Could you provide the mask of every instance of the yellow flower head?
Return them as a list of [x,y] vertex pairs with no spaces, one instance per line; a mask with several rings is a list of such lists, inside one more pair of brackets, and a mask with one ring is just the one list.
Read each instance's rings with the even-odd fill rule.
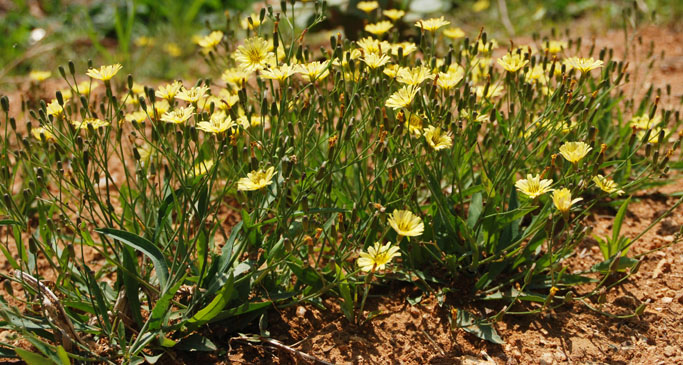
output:
[[558,190],[553,191],[552,199],[555,206],[558,210],[564,214],[568,212],[572,205],[584,199],[580,198],[572,199],[570,190],[566,188],[563,188]]
[[603,65],[603,60],[595,60],[591,57],[592,58],[584,58],[572,57],[565,60],[565,63],[573,68],[580,70],[583,73],[589,72],[597,68],[601,68]]
[[33,136],[35,138],[42,141],[44,137],[45,141],[51,141],[55,140],[55,137],[50,127],[37,127],[31,129],[31,133]]
[[325,78],[329,75],[329,71],[328,67],[329,61],[325,61],[323,62],[319,61],[309,62],[310,63],[302,64],[298,65],[298,69],[299,73],[303,76],[303,78],[310,82],[314,82]]
[[539,64],[534,65],[536,66],[530,68],[525,74],[525,80],[528,82],[534,81],[538,81],[543,84],[547,84],[548,78],[546,74],[546,70],[544,70],[543,66]]
[[173,57],[178,57],[182,54],[182,50],[179,45],[174,42],[169,42],[164,44],[163,49],[167,54]]
[[[357,41],[358,47],[363,50],[366,55],[370,53],[384,54],[391,50],[391,44],[385,41],[381,41],[377,39],[367,37]],[[356,56],[360,56],[359,52]]]
[[370,33],[376,36],[380,36],[384,34],[390,30],[393,26],[393,24],[389,21],[381,21],[379,22],[365,25],[364,30],[365,28],[365,31]]
[[619,189],[616,183],[612,180],[602,175],[595,175],[592,180],[600,189],[609,194],[615,193],[615,191],[618,196],[624,194],[624,191]]
[[277,80],[281,82],[288,78],[292,75],[298,73],[298,71],[295,67],[288,64],[282,64],[279,66],[266,69],[261,72],[261,76],[266,79]]
[[521,54],[515,53],[513,54],[509,53],[497,60],[497,63],[503,67],[506,71],[514,73],[518,71],[524,67],[529,61],[525,59]]
[[405,11],[396,9],[389,9],[387,10],[383,10],[382,14],[393,21],[396,21],[401,18],[405,15]]
[[437,151],[444,149],[450,148],[452,145],[452,138],[450,133],[444,133],[439,127],[430,126],[424,129],[424,135],[426,140],[430,147]]
[[450,22],[445,20],[443,16],[438,18],[432,18],[425,20],[418,20],[414,25],[418,27],[429,31],[434,32],[442,27],[450,24]]
[[398,64],[390,64],[385,67],[383,71],[384,74],[391,78],[395,78],[400,67]]
[[401,83],[408,85],[420,85],[424,81],[428,79],[434,79],[435,76],[428,67],[422,66],[415,67],[404,67],[400,68],[397,74],[396,80]]
[[453,88],[464,78],[464,72],[461,67],[460,69],[456,69],[452,72],[450,71],[445,73],[439,72],[437,81],[437,85],[441,88],[445,90],[449,90]]
[[145,36],[140,36],[134,40],[134,44],[139,47],[142,47],[153,46],[155,42],[155,39],[151,37]]
[[72,121],[73,125],[80,129],[88,129],[89,126],[92,126],[93,129],[99,129],[99,128],[108,126],[111,124],[107,121],[104,121],[100,119],[96,118],[87,118],[82,121]]
[[146,120],[147,118],[147,114],[144,110],[139,110],[125,115],[125,121],[129,122],[133,122],[140,123]]
[[583,142],[565,142],[559,149],[561,155],[570,162],[575,163],[579,161],[589,153],[592,149],[589,145]]
[[247,177],[238,180],[238,191],[252,191],[261,189],[271,184],[275,171],[274,167],[270,167],[265,170],[262,169],[253,171],[247,174]]
[[198,41],[199,46],[203,48],[205,52],[206,51],[210,51],[218,46],[223,38],[224,34],[222,31],[216,31],[212,32],[206,36],[202,37]]
[[84,96],[85,96],[89,95],[92,91],[98,87],[98,84],[94,84],[90,81],[84,81],[77,84],[77,89],[80,94]]
[[100,80],[105,81],[112,79],[122,68],[122,64],[116,64],[112,65],[102,66],[99,69],[91,68],[86,72],[86,75],[92,78]]
[[499,84],[494,84],[489,86],[487,93],[484,96],[485,86],[481,85],[477,86],[475,91],[476,91],[477,96],[481,98],[483,97],[488,98],[493,98],[498,96],[501,95],[504,90],[504,89],[503,85]]
[[388,218],[388,222],[392,228],[396,231],[399,236],[408,237],[413,237],[422,235],[424,228],[424,224],[419,216],[414,215],[413,213],[407,210],[394,210]]
[[209,160],[205,160],[197,163],[193,168],[193,172],[195,176],[199,176],[204,175],[214,166],[214,161],[210,159]]
[[186,101],[190,103],[195,103],[202,99],[206,96],[209,89],[207,85],[201,85],[187,89],[183,87],[177,94],[176,97],[177,99]]
[[212,114],[209,121],[202,121],[197,124],[197,128],[207,133],[215,134],[219,134],[237,126],[230,116],[225,113],[224,111],[220,110]]
[[168,123],[176,124],[180,124],[186,122],[193,115],[194,111],[194,106],[189,106],[185,107],[176,108],[175,110],[166,112],[162,115],[161,120]]
[[534,199],[541,195],[553,190],[550,186],[554,180],[548,179],[541,179],[539,175],[533,176],[530,174],[528,174],[526,179],[521,179],[516,182],[515,185],[518,191],[528,196],[529,198]]
[[422,118],[418,115],[414,113],[411,113],[405,122],[406,128],[408,128],[410,135],[418,137],[422,135],[423,123]]
[[357,8],[362,11],[369,14],[370,13],[377,9],[379,5],[377,1],[361,1],[357,3]]
[[29,73],[29,78],[34,81],[38,82],[42,82],[50,77],[52,73],[49,71],[34,70]]
[[60,105],[57,100],[53,100],[47,105],[46,110],[48,115],[51,115],[57,118],[63,115],[64,111],[64,107]]
[[417,51],[417,47],[415,43],[409,42],[401,42],[399,43],[391,44],[391,52],[393,55],[398,56],[399,54],[399,49],[402,49],[402,52],[403,56],[407,56],[416,51]]
[[478,48],[478,52],[482,54],[487,54],[498,47],[498,43],[495,39],[491,39],[486,43],[484,43],[482,39],[479,39],[478,43],[477,44]]
[[556,54],[567,48],[567,42],[561,41],[556,41],[552,40],[545,43],[544,44],[544,50],[550,53],[551,54]]
[[387,263],[388,263],[395,257],[400,257],[399,246],[392,246],[391,241],[385,245],[381,245],[378,241],[375,245],[368,248],[367,252],[361,252],[357,261],[358,266],[362,271],[367,272],[378,270],[384,270]]
[[222,73],[221,78],[224,81],[241,89],[243,81],[245,82],[249,77],[250,73],[240,68],[228,68]]
[[449,27],[443,31],[443,34],[447,37],[452,39],[456,39],[461,38],[465,36],[465,33],[461,28],[457,27]]
[[657,125],[661,122],[661,116],[656,116],[650,119],[648,115],[642,115],[640,116],[635,116],[631,119],[630,123],[637,129],[646,130]]
[[174,81],[173,83],[160,86],[155,93],[156,97],[169,101],[173,100],[183,87],[182,83],[179,81]]
[[[261,22],[260,17],[258,14],[253,13],[249,16],[245,17],[241,20],[241,25],[243,29],[254,29],[260,27],[263,23],[267,22],[268,18],[264,18],[263,22]],[[252,22],[249,22],[249,17],[251,17]]]
[[389,56],[385,55],[379,55],[375,53],[371,53],[366,55],[363,59],[364,63],[369,67],[373,69],[375,69],[383,66],[391,60]]
[[245,40],[244,44],[239,46],[235,54],[235,59],[245,71],[250,72],[263,69],[268,65],[275,63],[275,56],[270,50],[269,52],[270,47],[269,43],[261,37],[253,37]]
[[416,86],[412,85],[406,85],[391,95],[386,101],[385,106],[394,109],[398,109],[403,108],[411,104],[415,96],[420,88]]

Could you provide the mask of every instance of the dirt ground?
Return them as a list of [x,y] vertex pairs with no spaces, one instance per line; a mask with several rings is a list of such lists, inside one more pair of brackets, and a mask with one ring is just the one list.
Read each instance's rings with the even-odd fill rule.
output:
[[[435,296],[424,295],[419,305],[410,305],[407,299],[423,294],[412,287],[395,284],[377,288],[371,292],[367,307],[369,311],[380,310],[382,314],[362,326],[351,325],[344,317],[334,299],[325,299],[326,311],[307,305],[271,311],[268,317],[268,328],[273,338],[291,349],[240,340],[226,328],[209,328],[208,333],[221,348],[227,348],[227,354],[219,359],[215,355],[163,358],[168,363],[239,363],[288,364],[292,363],[415,364],[493,364],[622,363],[671,364],[683,362],[683,242],[645,256],[640,271],[623,285],[607,293],[603,311],[619,315],[632,313],[640,302],[649,302],[642,316],[626,319],[610,318],[590,310],[580,303],[565,306],[546,315],[507,316],[494,325],[505,343],[501,346],[489,343],[459,329],[452,331],[448,319],[448,306],[439,307]],[[678,30],[649,27],[641,31],[644,43],[655,40],[657,52],[666,50],[665,58],[658,63],[653,74],[641,75],[658,88],[672,85],[672,96],[662,100],[664,108],[678,107],[683,93],[683,38]],[[634,198],[623,228],[631,238],[639,233],[678,199],[665,194],[683,191],[683,179],[657,191],[644,192]],[[670,244],[683,225],[683,205],[668,218],[662,221],[633,246],[630,255],[640,254]],[[601,261],[601,255],[594,241],[588,239],[567,263],[574,270],[586,268]],[[616,56],[624,53],[623,33],[616,31],[596,39],[596,49],[606,46],[614,47]],[[611,232],[611,216],[596,213],[592,218],[596,235],[605,236]],[[482,303],[473,303],[478,313],[487,313],[491,310]],[[7,273],[8,264],[1,259],[0,268]],[[308,359],[297,356],[296,352],[309,355]]]
[[[416,364],[556,364],[564,363],[659,364],[683,364],[683,242],[645,255],[639,271],[622,285],[608,292],[602,311],[618,315],[632,314],[639,302],[648,302],[642,316],[625,319],[611,318],[591,310],[579,303],[567,305],[547,315],[507,316],[494,326],[506,344],[494,345],[460,329],[451,330],[447,306],[440,307],[434,295],[426,297],[417,306],[410,305],[406,299],[424,294],[413,288],[397,286],[381,287],[372,292],[367,310],[381,310],[382,314],[362,326],[350,325],[333,299],[325,301],[326,312],[309,305],[272,312],[269,318],[269,330],[274,339],[316,359],[305,359],[291,351],[264,344],[230,339],[231,349],[223,363],[289,363]],[[664,90],[667,83],[672,85],[672,95],[662,99],[662,106],[677,109],[683,93],[683,36],[678,30],[664,29],[652,26],[639,31],[645,45],[654,40],[656,52],[666,51],[652,73],[638,75],[648,81],[634,91],[639,96],[651,84]],[[679,199],[665,195],[683,191],[683,179],[656,191],[647,191],[633,198],[622,231],[633,238]],[[683,205],[679,207],[673,214],[656,225],[632,247],[630,255],[638,255],[670,244],[683,225]],[[566,264],[574,269],[585,269],[603,260],[595,241],[589,238]],[[614,31],[595,39],[596,48],[613,47],[616,56],[624,54],[623,32]],[[612,216],[596,214],[592,217],[594,234],[604,237],[611,233]],[[478,308],[481,313],[487,313],[487,308],[480,302]]]

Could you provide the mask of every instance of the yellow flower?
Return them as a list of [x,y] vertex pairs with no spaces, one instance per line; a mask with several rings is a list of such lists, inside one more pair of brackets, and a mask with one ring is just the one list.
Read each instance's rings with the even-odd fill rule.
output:
[[497,60],[497,63],[503,67],[506,71],[514,73],[518,71],[524,67],[529,61],[525,59],[522,55],[516,53],[512,54],[509,53]]
[[102,66],[98,69],[90,68],[86,73],[86,75],[92,78],[104,81],[107,81],[113,78],[122,68],[122,64],[116,64],[112,65]]
[[[370,37],[366,37],[358,41],[357,42],[358,47],[362,49],[365,54],[372,53],[382,54],[390,51],[392,47],[391,44],[385,41],[381,41]],[[356,56],[360,56],[359,52]]]
[[170,105],[168,101],[164,100],[161,100],[154,103],[154,107],[157,114],[161,115],[167,112],[170,107]]
[[193,172],[195,176],[199,176],[204,175],[214,166],[214,161],[210,159],[209,160],[205,160],[198,163],[193,167]]
[[405,15],[405,11],[396,9],[389,9],[387,10],[383,10],[382,14],[393,21],[396,21],[401,18]]
[[525,79],[527,82],[536,81],[536,80],[542,83],[542,84],[546,84],[548,80],[548,78],[546,74],[546,70],[544,70],[543,66],[539,64],[537,64],[533,67],[531,67],[525,75]]
[[443,34],[447,37],[452,39],[456,39],[461,38],[465,36],[465,33],[461,28],[457,27],[449,27],[443,31]]
[[498,48],[498,44],[496,40],[495,39],[491,39],[486,43],[484,43],[482,39],[479,39],[478,44],[477,42],[478,48],[478,52],[483,54],[487,54],[491,52],[494,49]]
[[227,110],[233,107],[239,100],[239,96],[230,92],[226,89],[222,89],[219,93],[220,98],[218,103],[216,107],[223,110]]
[[29,73],[29,78],[34,81],[41,82],[47,79],[51,76],[51,72],[49,71],[34,70]]
[[222,31],[216,31],[212,32],[206,36],[202,37],[198,41],[199,46],[203,48],[206,51],[212,50],[220,43],[223,38],[224,34]]
[[418,27],[429,31],[434,32],[442,27],[450,24],[450,22],[445,20],[443,16],[437,18],[433,18],[425,20],[418,20],[414,25]]
[[[485,113],[476,113],[476,117],[472,120],[473,122],[482,123],[486,123],[490,121],[490,119],[489,114]],[[459,118],[460,118],[466,121],[469,121],[471,117],[470,113],[467,109],[463,109],[459,111]]]
[[42,141],[44,136],[46,141],[50,141],[55,140],[55,137],[50,127],[37,127],[31,129],[31,133],[34,137],[35,138]]
[[420,88],[416,86],[412,85],[406,85],[391,95],[386,101],[385,106],[389,107],[393,109],[398,109],[403,108],[411,104],[415,96]]
[[134,40],[134,44],[139,47],[145,47],[154,45],[155,41],[155,39],[151,37],[145,36],[140,36]]
[[147,113],[144,111],[140,110],[138,111],[126,114],[125,119],[128,122],[135,122],[139,123],[145,121],[147,118]]
[[490,4],[490,1],[488,0],[477,0],[472,6],[473,11],[478,13],[489,8]]
[[193,105],[186,107],[181,107],[176,109],[172,111],[166,112],[162,115],[161,120],[168,123],[179,124],[186,122],[193,115],[194,109]]
[[552,199],[555,206],[558,210],[564,214],[568,212],[572,205],[584,199],[578,198],[572,200],[570,189],[565,188],[553,191]]
[[155,93],[156,97],[170,101],[173,100],[183,87],[182,83],[178,81],[174,81],[173,83],[160,86]]
[[648,115],[642,115],[640,116],[635,116],[631,119],[630,123],[638,129],[645,130],[649,129],[657,125],[661,122],[661,116],[655,116],[654,118],[650,119]]
[[389,56],[385,55],[379,55],[375,53],[373,53],[366,55],[363,59],[363,60],[367,65],[369,67],[373,69],[375,69],[383,66],[391,60]]
[[450,148],[452,145],[452,139],[450,133],[444,133],[439,127],[430,126],[424,129],[424,135],[426,140],[430,147],[437,151],[444,149]]
[[98,84],[94,84],[90,81],[84,81],[78,84],[77,85],[77,89],[80,94],[84,96],[85,96],[89,95],[92,91],[98,87]]
[[64,108],[59,104],[57,100],[53,100],[47,105],[46,110],[48,115],[51,115],[57,118],[63,115],[64,111]]
[[247,177],[238,180],[238,191],[252,191],[261,189],[271,184],[272,184],[272,179],[275,171],[274,167],[270,167],[265,170],[261,169],[253,171],[247,174]]
[[405,123],[406,127],[407,127],[410,134],[414,136],[418,137],[422,134],[423,122],[421,117],[414,113],[411,113],[407,119]]
[[582,58],[573,57],[564,61],[567,65],[579,70],[583,73],[585,73],[595,69],[603,66],[603,60],[595,60],[591,57],[592,58]]
[[402,51],[403,56],[407,56],[416,51],[417,51],[417,47],[414,43],[410,42],[401,42],[399,43],[391,44],[391,53],[396,56],[398,56],[399,52],[399,48],[403,50]]
[[570,162],[575,163],[579,161],[589,153],[592,149],[589,145],[583,142],[565,142],[559,149],[561,155]]
[[323,61],[325,62],[316,61],[298,65],[298,70],[304,78],[310,82],[314,82],[326,78],[329,74],[328,65],[330,61]]
[[223,111],[217,111],[212,114],[209,121],[203,121],[198,123],[196,128],[205,132],[215,134],[219,134],[224,132],[231,128],[238,126],[232,119],[232,118]]
[[424,224],[419,216],[414,215],[413,213],[407,210],[394,210],[388,219],[388,222],[392,228],[396,231],[399,236],[406,237],[413,237],[422,235],[424,228]]
[[[664,132],[664,142],[667,142],[669,137],[670,132],[668,129],[664,128],[654,128],[651,132],[647,141],[647,143],[649,143],[654,144],[659,142],[659,136],[662,131]],[[638,135],[637,133],[638,138],[644,138],[644,137],[647,132],[645,131],[639,131]]]
[[378,36],[382,35],[390,30],[393,26],[393,24],[389,21],[381,21],[379,22],[365,25],[364,30],[365,28],[365,31],[370,33],[376,36]]
[[521,179],[516,182],[515,185],[518,191],[528,196],[529,198],[534,199],[539,196],[553,190],[550,186],[554,180],[548,179],[541,179],[539,175],[533,176],[530,174],[528,174],[526,179]]
[[601,190],[610,194],[617,192],[615,194],[620,195],[624,194],[624,191],[619,189],[616,183],[612,180],[602,175],[595,175],[592,180]]
[[392,64],[386,66],[383,71],[384,74],[391,78],[395,78],[400,67],[398,64]]
[[95,118],[87,118],[82,121],[72,121],[73,125],[80,129],[88,129],[88,126],[92,126],[93,129],[97,129],[103,127],[109,126],[110,124],[109,122],[100,120],[101,119]]
[[290,65],[286,64],[282,64],[279,66],[266,69],[261,72],[261,76],[264,78],[269,79],[281,81],[281,82],[288,78],[292,75],[298,72],[296,68]]
[[[254,29],[260,27],[263,23],[267,22],[268,18],[264,18],[263,22],[261,22],[260,17],[260,16],[254,13],[253,13],[249,16],[245,17],[241,20],[241,25],[243,29]],[[251,17],[252,22],[250,24],[249,20],[249,17]]]
[[149,143],[145,143],[141,146],[136,147],[138,152],[140,156],[140,161],[142,165],[143,166],[147,166],[152,156],[155,151],[153,146]]
[[177,99],[186,101],[190,103],[194,103],[197,102],[205,97],[209,89],[206,85],[201,85],[187,89],[183,87],[177,94],[176,97]]
[[224,81],[241,89],[243,81],[245,82],[249,77],[249,72],[246,71],[240,68],[228,68],[222,73],[221,78]]
[[357,8],[362,11],[369,14],[370,13],[376,9],[377,9],[379,5],[377,1],[361,1],[357,3]]
[[557,41],[551,40],[553,41],[547,41],[544,45],[544,50],[550,53],[551,54],[556,54],[567,48],[567,42],[561,41]]
[[378,270],[384,270],[387,263],[388,263],[395,257],[400,257],[399,246],[392,246],[391,241],[385,245],[381,245],[378,241],[375,245],[368,248],[367,252],[361,252],[357,261],[358,266],[362,271],[367,272]]
[[453,88],[463,79],[464,75],[464,71],[461,69],[457,69],[453,72],[450,71],[445,73],[441,72],[438,74],[437,85],[444,90],[448,90]]
[[269,43],[261,37],[253,37],[246,40],[243,45],[240,45],[237,50],[235,55],[235,59],[245,71],[250,72],[263,69],[268,65],[275,63],[275,55],[269,51]]
[[182,54],[182,50],[176,43],[172,42],[167,42],[169,43],[164,44],[163,49],[166,53],[173,57],[178,57]]
[[495,85],[490,85],[486,94],[484,96],[485,86],[481,85],[477,86],[476,89],[476,93],[478,97],[493,98],[498,96],[503,93],[504,88],[502,85],[498,84],[493,84]]
[[409,67],[404,67],[400,68],[397,74],[396,80],[401,83],[408,85],[419,85],[424,81],[428,79],[434,79],[435,75],[431,73],[430,69],[424,66],[419,66],[411,68]]

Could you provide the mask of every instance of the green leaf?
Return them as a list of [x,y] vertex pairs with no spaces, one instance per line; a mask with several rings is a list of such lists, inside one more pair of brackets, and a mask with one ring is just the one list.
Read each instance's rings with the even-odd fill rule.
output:
[[[631,197],[628,197],[621,206],[614,220],[612,230],[612,242],[617,242],[620,232],[621,228],[627,209],[628,205],[630,202]],[[611,256],[617,252],[610,252]]]
[[468,212],[467,223],[470,228],[474,228],[474,227],[478,220],[483,210],[483,197],[481,191],[472,196]]
[[618,259],[619,260],[616,264],[615,271],[624,271],[633,267],[640,261],[634,258],[619,256],[614,256],[609,259],[599,263],[591,267],[591,270],[595,272],[607,273],[614,260]]
[[64,365],[70,365],[71,363],[70,358],[69,360],[68,354],[64,348],[60,345],[57,348],[57,355],[61,361],[61,364]]
[[490,323],[484,322],[465,310],[457,309],[457,316],[455,322],[456,326],[480,338],[496,344],[503,344],[504,342]]
[[96,232],[106,235],[140,251],[148,257],[149,257],[154,265],[160,285],[162,293],[165,292],[167,281],[169,276],[167,263],[161,251],[150,241],[133,233],[123,231],[109,228],[102,228],[100,229],[96,229]]
[[178,290],[183,283],[187,273],[184,277],[179,280],[168,290],[162,295],[156,303],[151,313],[150,317],[148,321],[148,327],[150,331],[154,331],[159,329],[162,327],[164,319],[170,306],[172,300]]
[[178,350],[191,351],[212,352],[217,350],[217,346],[211,341],[207,338],[199,334],[194,334],[178,343],[174,348],[174,349]]
[[43,365],[52,363],[49,359],[38,354],[19,348],[15,348],[15,351],[24,362],[29,365]]
[[209,322],[220,313],[230,300],[234,287],[234,276],[231,274],[227,282],[220,290],[212,301],[205,307],[198,312],[191,318],[187,320],[186,324],[189,329],[193,330]]

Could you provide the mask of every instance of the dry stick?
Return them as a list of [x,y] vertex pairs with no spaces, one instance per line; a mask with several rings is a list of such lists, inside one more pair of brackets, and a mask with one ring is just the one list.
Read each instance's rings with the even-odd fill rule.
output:
[[438,344],[424,329],[420,329],[421,332],[429,341],[439,352],[441,355],[442,356],[446,356],[446,354],[445,352]]
[[14,274],[17,279],[25,283],[35,289],[42,297],[42,303],[48,313],[48,317],[52,320],[61,333],[62,337],[62,343],[69,352],[74,341],[84,345],[88,346],[91,345],[82,340],[74,328],[73,324],[60,303],[59,298],[46,286],[34,277],[20,270],[16,270]]
[[270,345],[278,349],[283,350],[292,354],[306,361],[314,362],[314,364],[333,365],[335,364],[320,359],[316,357],[295,349],[289,346],[285,345],[278,341],[274,339],[267,338],[262,336],[256,336],[252,337],[241,335],[242,336],[233,339],[241,340],[249,342],[257,341],[266,344]]

